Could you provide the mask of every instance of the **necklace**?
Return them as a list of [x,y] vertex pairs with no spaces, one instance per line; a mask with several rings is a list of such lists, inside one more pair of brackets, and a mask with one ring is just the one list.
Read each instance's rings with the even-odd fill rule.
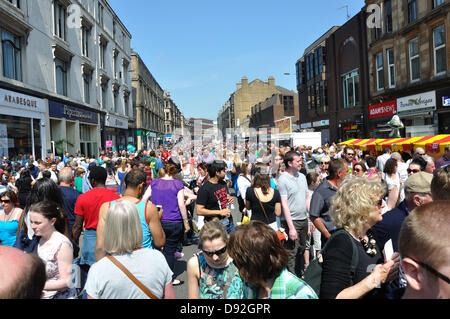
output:
[[4,222],[6,222],[10,221],[11,216],[12,218],[13,212],[15,208],[14,208],[11,210],[12,211],[8,213],[4,210],[3,209],[4,215]]
[[376,255],[377,253],[376,246],[376,242],[373,236],[370,232],[367,232],[367,237],[368,235],[369,242],[368,242],[363,238],[359,236],[359,239],[365,250],[368,255],[372,257]]

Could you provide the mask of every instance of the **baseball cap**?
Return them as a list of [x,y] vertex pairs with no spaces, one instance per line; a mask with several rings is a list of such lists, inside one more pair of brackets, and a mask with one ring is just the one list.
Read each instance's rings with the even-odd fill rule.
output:
[[406,180],[405,185],[405,191],[409,193],[431,193],[431,182],[433,178],[433,175],[429,173],[421,171],[412,175]]

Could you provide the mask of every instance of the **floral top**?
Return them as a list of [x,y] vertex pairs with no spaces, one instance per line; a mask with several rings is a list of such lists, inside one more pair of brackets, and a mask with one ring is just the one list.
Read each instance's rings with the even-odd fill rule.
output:
[[237,268],[232,261],[224,268],[214,268],[208,265],[203,253],[201,252],[195,255],[198,257],[200,277],[199,284],[199,297],[202,299],[243,299],[243,282],[239,275]]
[[[72,244],[68,238],[60,233],[56,233],[59,235],[52,238],[52,242],[48,242],[49,245],[42,247],[39,244],[38,250],[38,254],[40,258],[44,261],[46,267],[46,271],[47,281],[59,279],[59,271],[57,257],[57,253],[59,252],[60,248],[63,243],[67,243],[72,248]],[[42,299],[48,299],[55,298],[56,295],[61,295],[63,292],[67,299],[75,296],[75,291],[73,288],[69,288],[62,292],[55,291],[51,291],[43,290],[43,294]]]
[[[318,297],[312,288],[305,282],[290,272],[285,268],[275,280],[269,299],[318,299]],[[259,288],[246,282],[245,284],[244,299],[258,299],[258,294]]]

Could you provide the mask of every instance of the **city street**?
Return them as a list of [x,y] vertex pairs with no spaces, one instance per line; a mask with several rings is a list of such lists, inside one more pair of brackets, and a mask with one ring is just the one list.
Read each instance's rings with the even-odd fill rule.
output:
[[[176,277],[183,283],[180,285],[174,286],[175,293],[176,299],[187,299],[188,297],[187,273],[186,270],[187,266],[187,262],[198,250],[197,245],[192,245],[188,246],[183,246],[183,252],[184,256],[176,261],[175,268],[175,272],[178,276]],[[232,215],[235,224],[241,220],[241,214],[239,211],[237,203],[237,197],[233,196],[235,203]],[[194,215],[194,220],[197,220],[197,214]],[[230,193],[234,195],[234,191],[232,189]]]

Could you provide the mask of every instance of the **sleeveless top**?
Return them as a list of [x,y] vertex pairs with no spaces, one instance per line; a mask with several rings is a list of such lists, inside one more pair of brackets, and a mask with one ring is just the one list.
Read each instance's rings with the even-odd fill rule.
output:
[[[55,280],[59,280],[59,273],[58,262],[56,256],[60,249],[62,244],[67,243],[72,249],[72,244],[68,238],[60,233],[57,234],[59,235],[52,239],[52,242],[47,242],[48,245],[44,247],[38,246],[37,255],[45,262],[47,281]],[[76,292],[75,288],[68,288],[63,291],[51,291],[43,290],[43,294],[42,299],[72,299],[76,296]]]
[[[149,226],[149,220],[148,222],[145,216],[145,214],[146,202],[145,202],[141,200],[135,204],[138,208],[140,215],[140,220],[142,225],[143,235],[143,240],[142,247],[145,248],[153,249],[152,244],[152,237]],[[110,206],[110,207],[114,205],[117,201],[111,201]]]
[[[13,220],[12,218],[14,214],[15,207],[6,221],[0,221],[0,241],[2,245],[7,246],[13,246],[16,240],[16,235],[18,227],[18,220]],[[4,210],[1,212],[4,213]]]
[[244,289],[243,282],[239,275],[239,274],[237,269],[232,260],[225,268],[214,268],[208,265],[204,256],[203,251],[194,255],[198,258],[200,276],[199,285],[199,299],[242,299]]

